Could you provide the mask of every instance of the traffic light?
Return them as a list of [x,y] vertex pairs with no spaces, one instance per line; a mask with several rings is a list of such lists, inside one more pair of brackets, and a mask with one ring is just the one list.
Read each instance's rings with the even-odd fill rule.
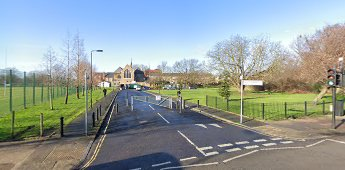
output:
[[337,74],[335,69],[328,69],[327,74],[328,72],[327,81],[327,85],[331,87],[335,87],[336,86],[336,82]]
[[338,87],[342,87],[343,85],[343,77],[342,73],[337,73],[336,76],[336,86]]

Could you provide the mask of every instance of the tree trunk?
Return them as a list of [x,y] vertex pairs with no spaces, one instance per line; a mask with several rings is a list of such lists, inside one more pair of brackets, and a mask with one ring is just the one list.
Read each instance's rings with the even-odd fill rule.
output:
[[66,89],[66,91],[65,104],[69,103],[68,102],[68,91],[69,89],[67,84]]
[[313,101],[314,104],[318,104],[317,103],[321,98],[322,100],[322,98],[327,92],[329,88],[330,87],[325,87],[327,86],[323,87],[321,91],[318,95]]
[[77,99],[80,99],[79,94],[79,86],[77,86],[76,89],[76,93]]

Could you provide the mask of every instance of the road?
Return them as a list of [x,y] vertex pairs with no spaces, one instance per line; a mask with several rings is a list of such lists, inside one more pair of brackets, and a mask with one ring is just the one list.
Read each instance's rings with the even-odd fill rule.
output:
[[[144,169],[183,169],[187,168],[204,169],[229,169],[233,168],[238,169],[242,168],[249,169],[294,169],[290,162],[297,162],[295,169],[314,167],[317,169],[324,167],[317,165],[323,162],[334,167],[340,167],[344,164],[341,160],[345,160],[345,156],[339,148],[345,149],[345,142],[337,140],[313,140],[303,141],[289,140],[267,136],[237,125],[223,123],[187,109],[180,113],[174,109],[170,109],[145,102],[134,100],[133,111],[125,103],[126,96],[149,96],[149,93],[127,90],[119,92],[116,102],[119,103],[119,113],[112,113],[109,123],[105,130],[105,134],[100,137],[95,145],[84,166],[87,169],[133,169],[137,170]],[[332,164],[335,159],[338,163]],[[327,155],[333,156],[328,158]],[[331,149],[335,149],[334,153]]]

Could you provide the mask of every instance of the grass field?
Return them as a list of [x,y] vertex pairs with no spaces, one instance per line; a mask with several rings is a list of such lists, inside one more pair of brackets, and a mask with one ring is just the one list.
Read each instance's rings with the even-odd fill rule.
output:
[[[69,101],[67,105],[64,104],[65,96],[57,97],[53,100],[54,110],[50,110],[49,102],[45,102],[35,105],[36,106],[31,105],[25,109],[21,107],[15,110],[15,131],[16,139],[26,138],[39,135],[39,127],[40,113],[44,113],[44,126],[45,130],[51,130],[59,128],[60,117],[64,117],[65,124],[68,124],[75,118],[80,114],[84,112],[85,108],[85,96],[80,95],[80,99],[76,98],[75,94],[69,95]],[[11,120],[12,114],[1,114],[0,121],[0,140],[6,140],[11,138]],[[103,97],[103,93],[101,89],[93,91],[93,103],[95,103]],[[20,99],[14,97],[14,102]],[[4,106],[6,104],[0,103]],[[110,92],[112,89],[107,90]]]
[[[249,117],[257,118],[258,119],[262,119],[264,113],[264,120],[277,120],[284,119],[291,116],[298,117],[326,114],[329,109],[329,102],[331,101],[331,97],[329,96],[324,97],[325,104],[319,103],[316,105],[311,101],[318,95],[313,93],[303,94],[275,93],[265,92],[257,92],[245,91],[244,96],[244,114]],[[227,110],[239,114],[240,112],[240,94],[237,89],[231,89],[230,101],[226,101],[226,100],[219,96],[217,88],[201,88],[197,89],[190,89],[192,90],[185,89],[181,91],[183,99],[196,104],[198,99],[201,105],[206,105],[206,100],[208,106],[224,110]],[[177,96],[177,90],[151,90],[152,92],[157,93],[161,93],[162,95]],[[208,97],[206,99],[206,94]]]

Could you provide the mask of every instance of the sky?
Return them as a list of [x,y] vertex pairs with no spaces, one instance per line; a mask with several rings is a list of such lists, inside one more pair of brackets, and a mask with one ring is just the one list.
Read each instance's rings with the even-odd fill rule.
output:
[[62,48],[64,40],[68,32],[73,35],[79,32],[80,36],[84,39],[86,52],[89,56],[91,50],[103,49],[104,53],[93,53],[93,63],[99,71],[111,72],[116,70],[119,66],[123,67],[133,60],[133,64],[143,64],[155,68],[163,61],[167,61],[170,66],[176,61],[193,58],[201,60],[206,60],[207,51],[211,50],[216,43],[237,35],[253,38],[259,36],[267,36],[273,41],[280,42],[288,48],[298,35],[312,34],[327,25],[345,22],[345,0],[339,0],[194,0],[39,0],[0,0],[0,68],[9,67],[15,67],[22,71],[40,70],[43,56],[50,45],[55,50],[58,56],[63,56]]

